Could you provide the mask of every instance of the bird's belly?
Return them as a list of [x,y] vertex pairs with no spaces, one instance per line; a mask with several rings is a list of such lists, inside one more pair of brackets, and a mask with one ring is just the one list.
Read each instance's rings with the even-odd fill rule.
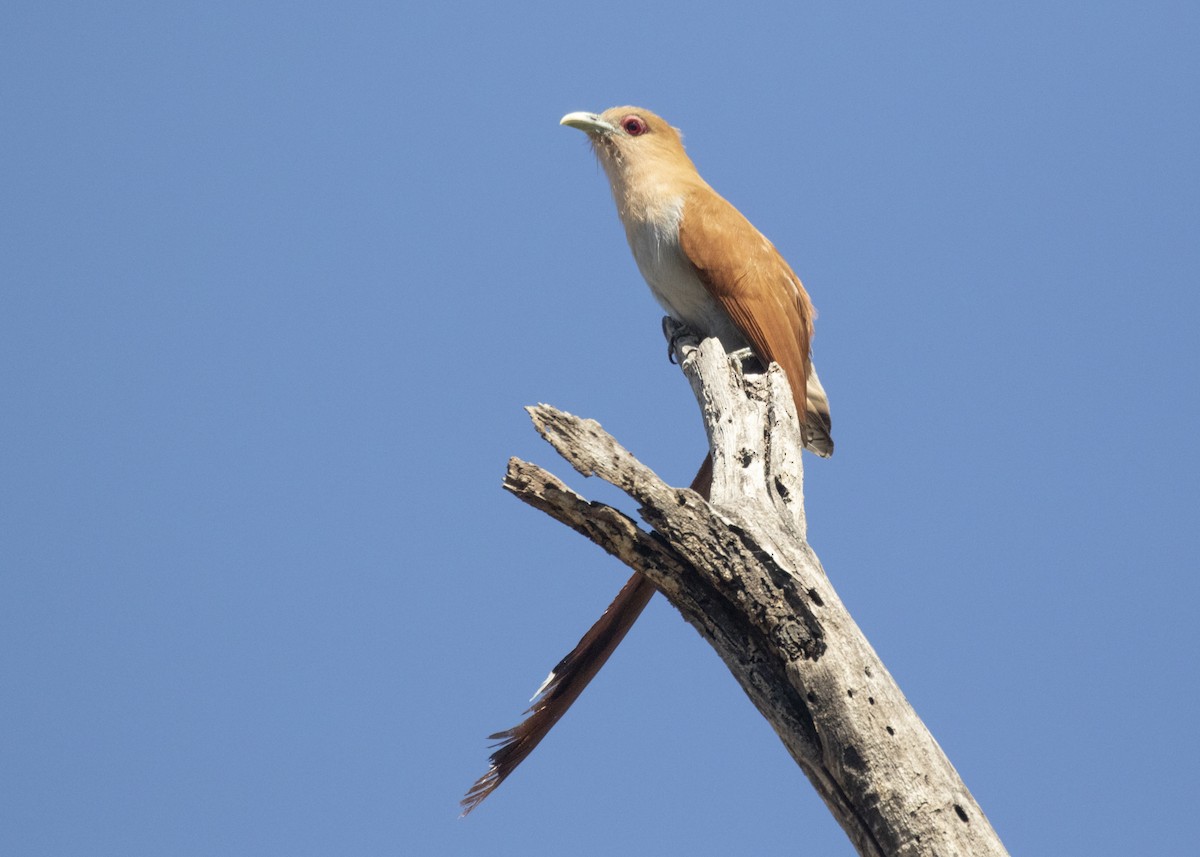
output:
[[728,352],[748,346],[748,342],[718,302],[713,298],[680,248],[678,238],[678,219],[672,223],[669,219],[664,223],[644,223],[627,230],[629,242],[640,271],[656,300],[671,317],[685,324],[702,337],[718,337]]

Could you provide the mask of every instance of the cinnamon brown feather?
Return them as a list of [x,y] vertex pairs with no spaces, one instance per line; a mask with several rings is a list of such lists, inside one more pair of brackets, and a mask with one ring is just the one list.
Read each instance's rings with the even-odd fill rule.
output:
[[[600,114],[570,113],[560,123],[585,131],[606,174],[634,257],[654,296],[670,316],[703,337],[718,337],[728,352],[750,346],[764,364],[779,363],[788,378],[804,433],[805,447],[825,458],[833,453],[828,399],[812,364],[810,350],[815,312],[802,283],[773,245],[740,212],[703,181],[684,149],[679,132],[656,114],[634,107],[617,107]],[[490,736],[500,742],[492,754],[490,768],[472,787],[462,802],[465,816],[501,784],[549,732],[611,655],[653,595],[654,587],[635,573],[603,615],[555,669],[536,695],[526,718],[516,727]],[[708,498],[712,460],[707,458],[692,486]]]
[[[604,613],[575,646],[555,667],[535,696],[526,718],[515,727],[489,736],[500,742],[492,753],[488,771],[475,782],[460,803],[465,817],[495,790],[534,749],[571,706],[605,663],[640,615],[657,589],[644,577],[636,572],[627,582]],[[711,486],[712,458],[707,456],[690,486],[707,499]]]

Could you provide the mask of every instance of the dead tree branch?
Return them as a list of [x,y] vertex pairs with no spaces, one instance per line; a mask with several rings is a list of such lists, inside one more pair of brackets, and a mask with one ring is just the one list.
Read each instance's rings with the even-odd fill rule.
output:
[[514,458],[510,462],[504,486],[518,497],[578,531],[651,580],[712,645],[781,739],[863,856],[924,855],[984,857],[1006,853],[988,820],[840,601],[806,539],[800,433],[787,380],[777,366],[760,375],[749,374],[713,340],[673,339],[703,412],[715,465],[711,503],[692,491],[666,485],[595,423],[542,405],[529,409],[537,430],[579,473],[601,477],[634,498],[649,532],[614,508],[586,500],[544,469]]

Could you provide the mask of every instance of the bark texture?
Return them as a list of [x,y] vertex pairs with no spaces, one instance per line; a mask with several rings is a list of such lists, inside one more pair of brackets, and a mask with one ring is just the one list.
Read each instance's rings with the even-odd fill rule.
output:
[[776,365],[764,374],[749,374],[712,339],[700,343],[674,330],[672,342],[703,411],[715,468],[710,503],[691,490],[669,487],[594,422],[541,405],[528,409],[539,432],[580,474],[598,476],[634,498],[649,532],[617,509],[585,499],[547,471],[515,458],[510,461],[504,487],[526,502],[562,521],[650,579],[714,648],[772,726],[862,855],[1004,855],[1005,849],[983,813],[839,599],[806,539],[800,433],[788,381]]

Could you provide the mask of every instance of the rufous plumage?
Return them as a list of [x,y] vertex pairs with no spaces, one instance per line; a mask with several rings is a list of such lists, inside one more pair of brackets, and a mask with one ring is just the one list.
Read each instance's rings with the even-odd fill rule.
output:
[[[806,448],[825,458],[833,453],[828,400],[811,362],[814,310],[802,283],[771,242],[702,178],[684,148],[680,133],[657,115],[637,107],[615,107],[598,114],[578,112],[565,115],[560,123],[586,132],[608,178],[621,221],[640,272],[665,312],[703,337],[718,337],[728,352],[750,347],[764,365],[774,362],[782,367],[791,386]],[[501,741],[488,769],[463,799],[464,815],[493,791],[530,752],[566,711],[623,638],[656,590],[636,572],[601,618],[555,668],[535,696],[528,718],[515,728],[490,736]],[[707,459],[691,486],[707,497],[711,464]]]

